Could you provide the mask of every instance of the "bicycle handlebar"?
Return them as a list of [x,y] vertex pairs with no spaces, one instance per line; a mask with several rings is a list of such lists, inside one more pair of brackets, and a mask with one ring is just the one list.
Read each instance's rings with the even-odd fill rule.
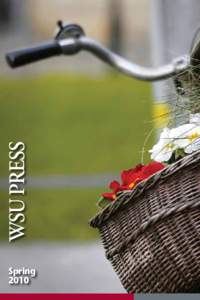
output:
[[62,54],[62,50],[59,44],[56,40],[48,42],[47,42],[43,44],[31,47],[32,48],[27,48],[14,51],[11,52],[6,55],[6,59],[10,67],[14,68],[17,67],[25,65],[43,59]]
[[[119,71],[129,76],[142,80],[152,81],[165,79],[178,74],[184,71],[188,68],[190,64],[190,60],[189,56],[182,56],[176,59],[170,63],[160,67],[156,68],[146,68],[132,63],[118,55],[114,53],[110,50],[106,48],[99,43],[91,39],[86,37],[81,33],[78,37],[76,31],[76,35],[69,34],[59,39],[58,35],[55,40],[40,45],[25,49],[18,50],[11,52],[6,55],[6,59],[10,67],[14,68],[40,60],[54,56],[61,55],[61,54],[68,55],[72,55],[77,53],[81,50],[85,50],[90,52]],[[73,31],[75,26],[77,26],[73,24]],[[64,26],[62,30],[66,30]],[[78,27],[79,32],[81,27]]]
[[74,39],[69,39],[61,41],[57,40],[49,41],[45,43],[28,48],[21,49],[10,52],[6,54],[6,60],[10,67],[14,68],[22,66],[31,63],[44,59],[55,56],[63,54],[67,55],[71,55],[76,53],[79,51],[78,46]]
[[79,42],[81,49],[86,50],[92,53],[103,61],[107,63],[119,71],[131,77],[136,78],[141,80],[152,81],[167,79],[168,78],[184,71],[188,68],[189,64],[189,56],[181,56],[177,58],[170,63],[156,68],[149,68],[138,65],[133,63],[114,53],[110,50],[106,48],[99,43],[89,38],[85,37],[80,37]]

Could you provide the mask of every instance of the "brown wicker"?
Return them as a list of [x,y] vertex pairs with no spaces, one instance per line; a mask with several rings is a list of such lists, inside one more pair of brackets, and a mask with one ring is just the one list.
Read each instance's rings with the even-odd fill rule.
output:
[[119,193],[116,201],[107,207],[100,213],[91,220],[91,226],[99,228],[106,254],[126,290],[130,293],[142,292],[146,293],[155,292],[200,292],[200,152],[197,152],[171,165],[142,182],[133,190]]

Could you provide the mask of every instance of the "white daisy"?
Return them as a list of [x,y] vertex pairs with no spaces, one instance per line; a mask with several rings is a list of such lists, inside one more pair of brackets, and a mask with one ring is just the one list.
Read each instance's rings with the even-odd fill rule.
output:
[[171,136],[171,130],[168,128],[164,128],[160,136],[160,138],[157,144],[153,146],[153,148],[149,151],[151,154],[151,159],[152,159],[159,162],[165,162],[169,161],[173,153],[177,148],[176,144],[175,144],[173,139]]
[[171,129],[171,138],[173,139],[174,143],[176,146],[176,148],[180,148],[185,150],[183,151],[186,153],[191,153],[200,149],[200,126],[198,126],[194,124],[185,124],[175,128]]

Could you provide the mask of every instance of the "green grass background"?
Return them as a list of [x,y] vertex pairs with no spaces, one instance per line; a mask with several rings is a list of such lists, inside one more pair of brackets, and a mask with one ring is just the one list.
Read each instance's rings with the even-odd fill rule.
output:
[[[58,75],[11,79],[0,79],[0,136],[1,142],[0,177],[8,177],[8,142],[13,141],[22,141],[27,144],[27,176],[37,175],[76,174],[117,173],[122,169],[130,168],[141,161],[141,152],[145,138],[153,126],[151,110],[152,106],[150,88],[149,84],[118,76],[108,76],[101,78],[77,77]],[[96,237],[95,231],[89,228],[87,221],[97,210],[94,203],[103,189],[65,190],[29,190],[27,196],[27,219],[28,224],[27,239],[88,239]],[[7,191],[0,191],[0,219],[4,221],[0,229],[0,238],[7,238],[7,209],[8,195]],[[145,147],[147,151],[153,143],[153,135]],[[149,155],[145,151],[145,161],[149,161]]]
[[[34,240],[87,240],[97,238],[97,231],[89,227],[89,219],[97,213],[96,201],[97,195],[101,193],[101,189],[84,189],[82,190],[66,189],[56,190],[28,190],[27,194],[24,198],[26,205],[26,226],[25,224],[26,230],[25,232],[26,236],[25,241]],[[1,222],[0,231],[0,235],[1,239],[8,239],[8,193],[5,191],[0,191],[0,197],[3,201],[0,202],[0,218]]]

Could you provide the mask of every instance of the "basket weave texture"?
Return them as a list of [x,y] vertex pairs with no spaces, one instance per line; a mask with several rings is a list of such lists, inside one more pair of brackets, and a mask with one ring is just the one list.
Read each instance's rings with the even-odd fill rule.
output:
[[99,214],[91,220],[90,225],[99,229],[107,257],[110,261],[119,277],[125,289],[130,293],[152,293],[163,292],[167,293],[182,292],[200,292],[200,152],[197,152],[171,165],[142,182],[133,190],[119,193],[116,201],[107,207]]

